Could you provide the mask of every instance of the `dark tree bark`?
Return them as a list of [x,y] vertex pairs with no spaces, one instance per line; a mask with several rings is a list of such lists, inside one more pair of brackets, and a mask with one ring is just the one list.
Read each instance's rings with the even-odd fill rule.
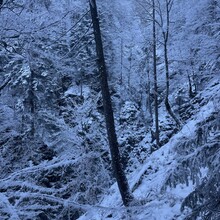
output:
[[170,78],[169,67],[168,50],[168,42],[169,36],[170,18],[170,12],[172,7],[173,1],[174,0],[166,0],[166,29],[164,32],[163,30],[164,48],[164,58],[165,62],[166,76],[166,89],[165,102],[165,106],[167,111],[172,118],[173,118],[177,125],[178,126],[180,127],[181,124],[179,120],[173,112],[171,107],[170,104],[169,100],[169,96],[170,90],[169,92],[170,86]]
[[161,145],[160,144],[159,133],[159,122],[158,105],[158,93],[157,76],[157,65],[156,43],[156,26],[155,9],[155,0],[152,0],[153,14],[153,63],[154,81],[154,95],[155,113],[155,137],[157,146]]
[[149,111],[150,116],[150,120],[148,120],[152,122],[151,123],[153,122],[153,112],[151,104],[152,104],[151,89],[150,71],[150,67],[148,66],[150,66],[149,62],[150,56],[148,50],[147,52],[147,76],[148,80],[147,87],[147,93],[148,97],[146,101],[146,105]]
[[89,1],[94,33],[95,41],[96,45],[97,61],[100,77],[100,84],[101,88],[104,111],[107,132],[109,144],[111,154],[112,164],[114,175],[116,179],[122,199],[124,206],[128,206],[132,203],[133,197],[129,189],[128,183],[122,166],[118,143],[115,128],[113,112],[107,77],[107,73],[104,56],[103,47],[100,28],[99,23],[97,8],[95,0],[91,0]]
[[165,60],[166,76],[166,90],[165,101],[165,105],[166,109],[169,114],[174,120],[176,122],[177,126],[181,126],[179,125],[181,124],[179,120],[173,112],[171,107],[170,104],[169,99],[169,95],[170,91],[169,90],[170,86],[169,67],[168,55],[167,48],[167,41],[165,41],[164,46],[164,54]]

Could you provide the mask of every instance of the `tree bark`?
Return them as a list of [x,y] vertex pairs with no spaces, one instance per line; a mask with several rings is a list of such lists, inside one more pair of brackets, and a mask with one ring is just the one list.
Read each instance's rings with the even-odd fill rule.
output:
[[90,0],[89,2],[94,32],[95,41],[96,45],[97,61],[100,77],[100,85],[101,87],[103,104],[108,138],[111,156],[113,172],[117,182],[122,199],[124,205],[129,206],[133,199],[133,197],[129,189],[128,182],[126,177],[122,166],[121,159],[119,151],[119,147],[115,130],[114,118],[109,89],[107,78],[107,72],[106,68],[102,42],[100,26],[99,25],[98,13],[97,11],[96,0]]
[[148,53],[147,56],[147,76],[148,80],[147,87],[148,87],[147,89],[147,93],[148,97],[146,103],[147,101],[147,105],[146,105],[149,111],[150,117],[150,121],[153,122],[153,113],[151,103],[152,105],[151,90],[151,86],[150,73],[150,69],[149,65],[150,67],[149,61],[150,57],[149,56],[149,52],[146,53]]
[[164,45],[164,57],[165,61],[166,75],[166,90],[165,101],[165,105],[166,109],[169,114],[173,119],[176,123],[179,128],[181,124],[178,118],[176,117],[171,108],[169,100],[169,96],[170,90],[169,92],[170,84],[169,86],[170,81],[169,76],[169,64],[167,48],[167,43],[165,40]]
[[157,65],[156,43],[156,26],[155,9],[155,2],[156,1],[152,0],[153,12],[153,63],[154,81],[154,94],[155,112],[155,137],[157,146],[161,145],[160,144],[159,133],[159,121],[158,104],[158,93],[157,76]]
[[163,31],[164,45],[164,56],[166,76],[166,90],[165,101],[165,105],[166,109],[169,114],[174,120],[179,128],[181,124],[179,120],[175,115],[172,110],[171,105],[170,107],[169,96],[170,90],[169,92],[170,86],[170,78],[169,67],[168,50],[167,46],[168,46],[169,31],[170,19],[170,11],[172,7],[173,1],[171,0],[166,0],[166,31]]

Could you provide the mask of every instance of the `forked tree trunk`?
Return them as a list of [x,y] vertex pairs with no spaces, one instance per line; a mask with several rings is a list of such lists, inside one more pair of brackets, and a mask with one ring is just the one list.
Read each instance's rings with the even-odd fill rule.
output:
[[96,45],[97,61],[100,77],[100,84],[101,88],[104,111],[107,132],[109,144],[111,155],[113,171],[117,182],[122,199],[124,205],[129,206],[133,199],[133,197],[130,191],[125,173],[122,166],[121,159],[119,151],[119,147],[115,130],[113,111],[112,107],[111,100],[107,78],[107,74],[104,56],[102,41],[97,9],[96,2],[95,0],[91,0],[89,1],[94,33],[95,41]]
[[179,128],[181,124],[179,120],[176,116],[172,110],[171,106],[170,105],[169,99],[170,87],[170,78],[169,67],[168,50],[167,46],[168,46],[169,31],[170,25],[170,12],[172,7],[173,1],[174,0],[166,0],[166,31],[163,31],[164,45],[164,57],[166,73],[166,90],[165,101],[165,105],[166,109],[169,114],[174,120]]

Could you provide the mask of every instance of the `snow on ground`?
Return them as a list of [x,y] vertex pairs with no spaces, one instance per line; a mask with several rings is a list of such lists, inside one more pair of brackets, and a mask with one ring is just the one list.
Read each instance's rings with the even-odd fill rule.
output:
[[[189,181],[189,185],[183,184],[178,184],[175,188],[167,187],[166,191],[161,191],[166,180],[167,175],[169,171],[175,168],[177,155],[174,151],[175,146],[184,139],[190,139],[195,136],[196,126],[198,123],[204,120],[214,112],[216,107],[214,103],[215,99],[220,97],[218,96],[213,97],[213,94],[219,94],[220,84],[216,84],[210,87],[200,94],[203,95],[209,100],[206,105],[202,106],[199,112],[183,126],[181,130],[170,139],[168,143],[150,155],[143,166],[136,170],[128,176],[129,184],[134,195],[137,200],[141,201],[142,205],[138,205],[130,208],[123,208],[119,192],[116,183],[112,186],[108,193],[103,199],[99,206],[93,207],[83,216],[80,217],[79,220],[87,220],[89,219],[94,220],[111,219],[118,220],[122,219],[137,220],[182,220],[186,214],[179,211],[183,200],[194,188],[192,181]],[[201,169],[202,176],[206,175],[207,171],[206,169]]]
[[[220,98],[220,96],[216,97],[216,94],[220,94],[220,85],[218,79],[215,78],[213,82],[210,82],[210,87],[199,94],[206,101],[200,109],[196,109],[194,116],[184,124],[181,130],[170,139],[168,143],[150,155],[146,160],[143,166],[136,170],[128,176],[129,184],[134,195],[137,200],[141,201],[139,205],[128,208],[123,207],[119,192],[116,184],[114,184],[106,194],[99,206],[91,207],[86,214],[78,218],[81,220],[99,220],[110,219],[119,220],[123,219],[138,220],[182,220],[187,213],[181,213],[180,209],[183,199],[195,188],[191,180],[188,184],[178,184],[175,188],[167,187],[164,191],[160,191],[164,186],[167,176],[171,170],[175,168],[177,164],[176,158],[177,156],[174,150],[177,145],[183,140],[192,139],[196,134],[197,124],[203,121],[213,113],[216,109],[216,100]],[[125,13],[115,13],[123,17],[118,17],[118,22],[115,21],[117,27],[121,34],[117,33],[123,41],[136,43],[136,46],[145,39],[139,31],[140,31],[138,20],[133,9],[132,0],[123,0],[118,2],[116,10],[123,10]],[[185,4],[182,11],[177,6],[174,10],[183,12],[189,8],[191,8],[189,15],[189,22],[196,17],[197,13],[193,18],[194,8],[190,2],[188,1],[186,7]],[[197,1],[193,1],[193,5],[197,6],[196,10],[200,10],[205,5],[198,6]],[[204,167],[201,171],[203,178],[207,173],[207,171]],[[120,60],[121,48],[118,46],[118,56],[117,60]],[[120,45],[119,39],[115,39],[115,44]],[[165,120],[165,116],[160,118],[161,121]],[[165,110],[161,108],[161,112],[165,113]],[[133,34],[129,33],[131,29]],[[179,7],[183,7],[179,3]]]

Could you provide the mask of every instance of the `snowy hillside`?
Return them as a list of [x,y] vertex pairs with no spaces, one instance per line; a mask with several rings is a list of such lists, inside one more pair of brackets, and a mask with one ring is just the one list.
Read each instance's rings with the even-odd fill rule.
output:
[[[122,165],[127,178],[129,187],[134,199],[128,207],[124,207],[114,174],[105,123],[105,112],[100,85],[100,73],[97,67],[96,45],[94,39],[94,32],[89,7],[89,0],[64,0],[60,1],[41,0],[0,1],[0,131],[0,220],[110,220],[220,220],[220,212],[220,57],[220,3],[216,0],[125,0],[117,1],[97,0],[98,11],[103,43],[116,130]],[[158,100],[159,145],[156,136],[156,96]],[[167,93],[173,114],[180,123],[178,124],[167,109],[166,103]],[[153,20],[156,26],[156,57],[154,57]],[[157,78],[157,92],[155,92],[154,62],[156,62]],[[167,3],[170,19],[168,24],[166,10]],[[153,19],[153,1],[155,5],[155,19]],[[167,47],[167,58],[165,54],[165,42]]]
[[[194,145],[192,150],[191,146],[187,146],[189,142],[194,141],[197,137],[197,131],[200,124],[212,120],[213,116],[217,114],[219,118],[219,110],[214,103],[220,99],[220,81],[218,80],[216,85],[212,85],[213,87],[206,90],[200,95],[206,98],[204,100],[209,100],[206,104],[202,105],[199,109],[183,127],[180,131],[171,138],[168,143],[150,155],[146,160],[144,164],[129,175],[129,182],[132,190],[136,198],[140,201],[141,205],[137,205],[130,208],[123,208],[121,202],[118,190],[116,185],[112,186],[107,196],[104,197],[99,206],[91,208],[87,214],[80,218],[80,220],[87,219],[138,219],[142,220],[147,219],[153,219],[157,220],[164,219],[184,219],[189,211],[187,209],[181,212],[181,205],[185,198],[196,189],[197,185],[201,184],[202,181],[212,175],[213,170],[208,163],[219,163],[219,155],[216,155],[215,161],[212,161],[213,155],[209,157],[209,148],[219,154],[219,120],[217,123],[217,132],[213,125],[210,130],[207,130],[207,137],[203,146],[198,146]],[[193,165],[194,161],[190,161],[191,157],[196,160],[194,157],[202,153],[203,150],[206,153],[203,166],[197,168],[195,167],[192,169],[198,169],[196,174],[190,170],[184,173],[184,169],[189,169],[189,167],[185,167],[188,159]],[[216,147],[212,145],[216,143]],[[211,218],[218,220],[217,216],[216,218]]]

